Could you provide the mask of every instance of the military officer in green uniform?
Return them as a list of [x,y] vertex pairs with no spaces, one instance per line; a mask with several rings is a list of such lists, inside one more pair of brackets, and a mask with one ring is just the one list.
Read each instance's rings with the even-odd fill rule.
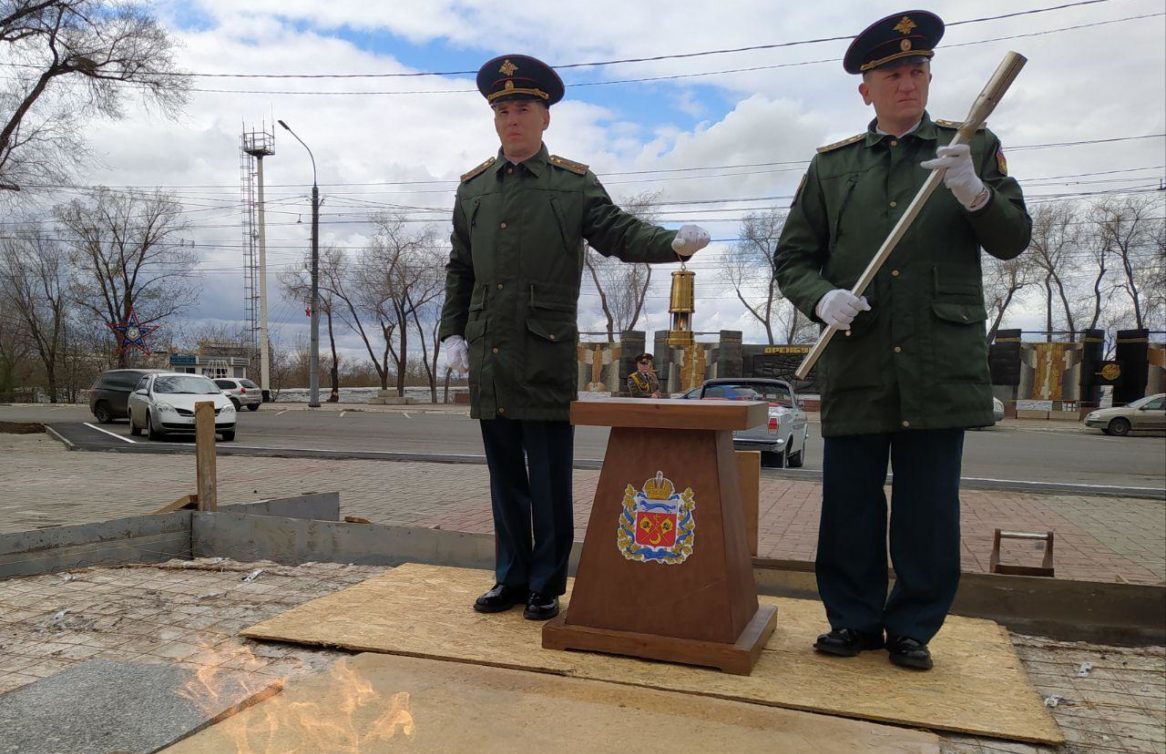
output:
[[630,398],[660,398],[659,380],[653,368],[653,354],[643,353],[636,357],[637,370],[628,375],[627,385]]
[[588,166],[549,153],[541,138],[550,123],[550,107],[564,96],[564,84],[551,68],[530,56],[512,54],[490,60],[478,71],[477,86],[492,108],[500,152],[461,177],[453,212],[452,249],[447,266],[446,294],[439,333],[451,368],[468,369],[472,418],[479,418],[489,470],[496,545],[496,584],[473,605],[479,612],[497,612],[525,602],[524,617],[537,620],[552,618],[559,611],[558,598],[564,591],[573,536],[572,485],[573,429],[569,422],[569,404],[576,396],[577,306],[584,262],[584,240],[600,253],[635,263],[665,263],[686,259],[708,243],[708,233],[693,225],[670,231],[641,221],[617,207]]
[[[981,249],[1002,260],[1018,256],[1029,244],[1031,224],[1018,183],[1008,175],[999,139],[984,128],[966,145],[949,146],[960,124],[931,119],[926,110],[931,75],[930,62],[945,27],[939,17],[924,11],[905,11],[876,22],[854,39],[844,58],[845,71],[863,76],[858,91],[876,115],[864,133],[818,149],[796,194],[774,256],[780,289],[802,312],[824,324],[850,331],[833,338],[817,365],[824,442],[823,497],[815,574],[831,628],[815,642],[816,651],[844,657],[885,646],[894,664],[923,671],[933,666],[928,643],[941,626],[956,592],[960,570],[959,485],[964,429],[993,423],[982,286]],[[933,195],[860,299],[849,292],[933,169],[945,170],[943,188]],[[886,479],[888,458],[893,471],[889,551],[897,579],[888,597]]]

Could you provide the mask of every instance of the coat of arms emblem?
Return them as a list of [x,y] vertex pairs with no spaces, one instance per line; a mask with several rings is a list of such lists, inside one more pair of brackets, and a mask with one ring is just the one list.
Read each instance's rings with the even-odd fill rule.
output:
[[695,528],[695,503],[693,490],[687,487],[683,493],[676,492],[673,482],[664,477],[662,471],[657,471],[656,476],[646,481],[641,490],[637,490],[629,483],[626,488],[617,533],[617,545],[625,558],[645,562],[653,562],[670,565],[683,563],[693,551]]

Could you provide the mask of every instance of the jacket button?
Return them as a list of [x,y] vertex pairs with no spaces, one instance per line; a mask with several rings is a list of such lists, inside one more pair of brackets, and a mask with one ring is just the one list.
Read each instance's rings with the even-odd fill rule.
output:
[[508,175],[509,174],[513,174],[514,170],[513,167],[509,167],[507,170]]
[[902,349],[898,346],[895,346],[893,350],[896,353],[900,353]]
[[503,221],[503,222],[500,223],[500,228],[502,229],[506,229],[507,227],[507,223]]
[[968,316],[965,314],[963,314],[961,315],[963,320],[968,320]]
[[898,141],[896,140],[890,140],[889,142],[889,146],[894,147],[898,146]]
[[548,335],[548,338],[552,341],[556,340],[556,336],[552,333]]
[[497,347],[493,347],[492,350],[493,353],[497,353],[499,352],[499,348]]
[[897,207],[897,202],[895,201],[891,201],[889,204],[890,207],[893,208]]
[[892,270],[891,273],[892,277],[898,277],[901,273],[897,270]]
[[498,289],[502,289],[504,287],[503,284],[504,283],[498,283],[497,286]]
[[500,406],[497,410],[497,414],[501,415],[505,413],[505,409],[501,407]]
[[910,426],[910,422],[905,420],[901,423],[904,428],[909,428]]

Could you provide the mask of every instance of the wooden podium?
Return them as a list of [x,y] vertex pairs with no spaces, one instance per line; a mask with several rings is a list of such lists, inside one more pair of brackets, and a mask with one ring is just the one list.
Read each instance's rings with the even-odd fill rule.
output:
[[544,648],[586,650],[718,668],[729,673],[748,674],[776,625],[776,607],[758,604],[732,442],[732,432],[767,422],[766,402],[612,399],[572,403],[571,423],[612,427],[568,609],[544,626],[542,642]]

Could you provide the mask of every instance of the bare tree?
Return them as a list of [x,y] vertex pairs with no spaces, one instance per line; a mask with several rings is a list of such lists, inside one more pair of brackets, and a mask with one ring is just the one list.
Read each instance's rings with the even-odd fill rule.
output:
[[[329,369],[331,388],[327,402],[339,402],[339,359],[336,344],[333,313],[337,287],[342,290],[344,286],[335,284],[345,273],[346,262],[342,251],[334,247],[325,247],[320,253],[318,269],[319,279],[326,282],[318,285],[318,299],[320,311],[325,317],[331,355],[331,363]],[[311,253],[309,249],[299,267],[285,270],[280,276],[280,282],[285,295],[304,303],[305,307],[310,307],[311,275]]]
[[[584,262],[598,293],[602,310],[605,316],[608,339],[614,341],[615,333],[633,329],[643,311],[646,294],[652,278],[652,266],[647,264],[629,264],[615,258],[603,256],[587,245]],[[660,191],[640,193],[620,203],[623,209],[644,222],[654,223],[657,216],[655,209],[660,195]]]
[[752,316],[764,327],[768,343],[775,344],[776,340],[775,329],[780,329],[784,342],[793,343],[806,339],[813,331],[813,323],[802,315],[793,305],[781,296],[776,279],[775,253],[786,215],[786,211],[775,208],[767,211],[750,213],[742,219],[738,241],[730,247],[726,256],[723,276],[733,287],[738,299]]
[[[416,262],[416,285],[407,293],[411,300],[411,316],[420,341],[423,371],[430,389],[431,402],[437,403],[437,381],[440,346],[438,335],[440,328],[440,316],[444,298],[445,277],[443,265],[449,251],[434,245],[419,252]],[[445,375],[445,384],[448,391],[448,368]]]
[[[73,294],[80,306],[103,323],[124,323],[135,310],[142,324],[158,323],[192,305],[200,290],[194,270],[198,262],[196,252],[181,237],[187,226],[181,215],[181,205],[169,194],[162,192],[113,191],[101,187],[87,200],[77,200],[57,208],[56,215],[71,248],[71,261],[74,269]],[[117,366],[126,366],[128,353],[123,351],[118,355]]]
[[81,119],[90,116],[121,117],[123,109],[123,92],[128,84],[148,102],[173,115],[185,102],[190,80],[178,72],[173,61],[173,42],[163,27],[151,16],[145,5],[115,0],[0,0],[0,57],[5,63],[5,84],[0,85],[0,189],[19,190],[21,184],[34,180],[59,181],[66,178],[83,144]]
[[58,372],[63,354],[68,314],[69,286],[66,250],[42,228],[35,227],[27,231],[3,240],[0,244],[0,302],[16,315],[20,328],[39,358],[44,370],[50,402],[58,402]]
[[1096,229],[1102,243],[1117,256],[1121,268],[1122,282],[1117,286],[1127,294],[1133,307],[1135,327],[1139,329],[1146,327],[1145,309],[1145,295],[1142,289],[1143,284],[1163,286],[1161,278],[1154,280],[1152,273],[1147,275],[1154,267],[1154,252],[1156,237],[1161,235],[1162,218],[1159,214],[1162,207],[1161,199],[1142,196],[1127,196],[1099,201],[1094,207]]
[[1072,267],[1071,261],[1080,249],[1082,232],[1079,223],[1075,219],[1073,206],[1067,202],[1048,202],[1037,205],[1032,214],[1033,226],[1029,250],[1041,272],[1041,283],[1045,291],[1046,329],[1050,338],[1054,328],[1054,296],[1058,297],[1065,319],[1066,327],[1071,335],[1076,333],[1074,313],[1064,273]]
[[988,334],[989,342],[994,338],[1012,304],[1019,303],[1025,291],[1037,282],[1040,276],[1040,269],[1036,263],[1036,254],[1022,254],[1011,259],[1003,260],[985,254],[984,275],[984,292],[991,320],[991,324]]
[[1159,219],[1152,224],[1153,230],[1148,253],[1150,260],[1146,267],[1145,271],[1150,283],[1143,288],[1147,291],[1145,313],[1147,321],[1155,323],[1157,329],[1166,329],[1166,220]]
[[0,309],[0,395],[6,400],[11,400],[11,395],[21,383],[28,369],[21,369],[26,364],[30,349],[28,339],[23,336],[16,316],[7,306]]
[[410,227],[402,215],[391,213],[380,213],[373,218],[377,233],[354,272],[354,280],[362,308],[374,317],[386,343],[379,369],[383,389],[387,389],[388,371],[388,356],[392,358],[398,396],[403,396],[409,357],[409,335],[413,310],[427,301],[424,291],[432,274],[431,263],[425,262],[435,244],[436,230],[430,226]]

